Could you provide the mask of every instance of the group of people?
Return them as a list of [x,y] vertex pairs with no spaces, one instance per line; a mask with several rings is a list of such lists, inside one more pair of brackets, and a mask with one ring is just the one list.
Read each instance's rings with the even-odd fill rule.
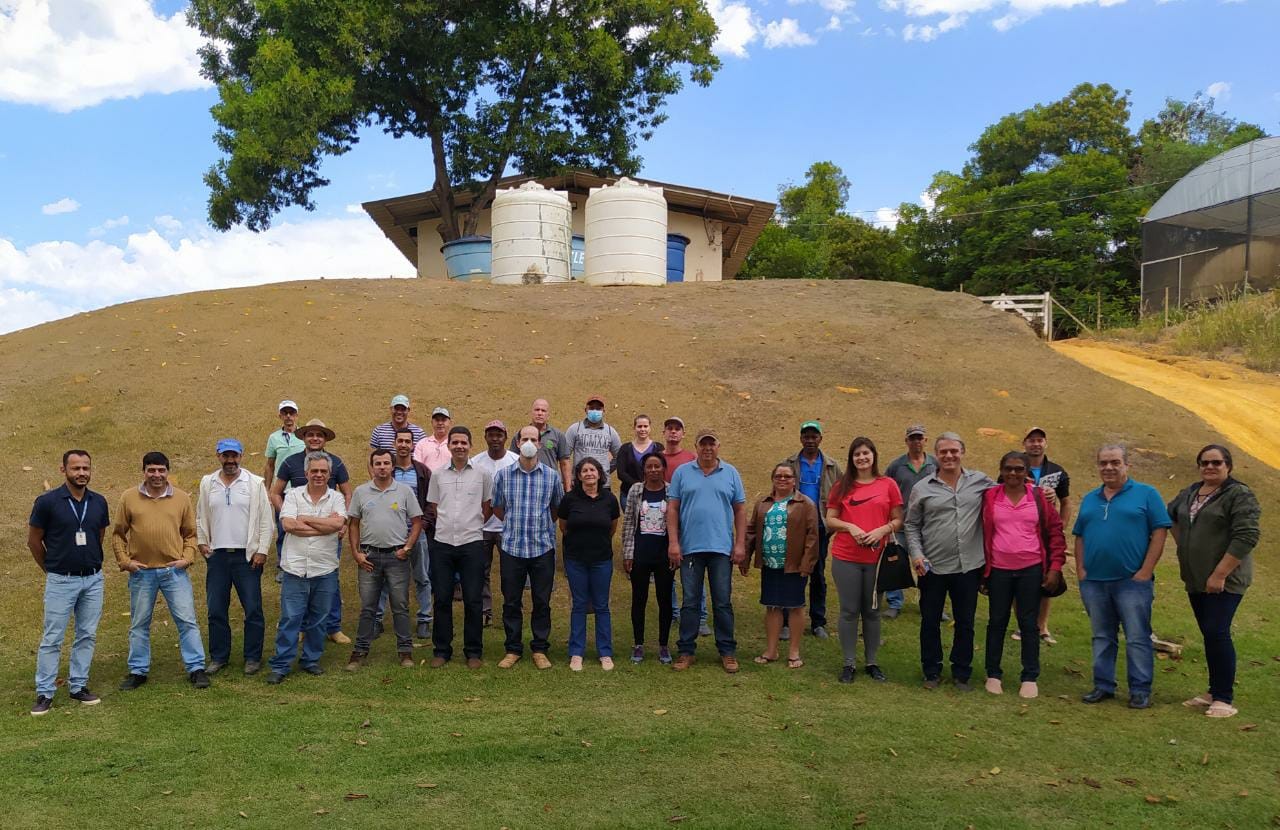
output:
[[[826,638],[826,559],[840,604],[841,683],[855,682],[860,645],[865,675],[880,683],[881,618],[898,615],[903,597],[879,592],[881,570],[888,557],[907,555],[919,587],[921,668],[925,689],[939,687],[945,665],[941,630],[948,598],[955,631],[948,660],[955,689],[970,691],[978,596],[989,598],[985,659],[986,691],[1003,694],[1002,652],[1012,616],[1020,644],[1020,697],[1036,698],[1041,642],[1055,642],[1048,628],[1050,599],[1065,592],[1066,524],[1073,510],[1069,475],[1046,457],[1047,432],[1037,427],[1000,460],[996,479],[966,465],[962,436],[944,431],[928,453],[925,426],[913,423],[905,432],[906,451],[881,471],[877,446],[866,436],[853,439],[843,465],[822,451],[823,425],[814,419],[799,426],[799,450],[771,468],[768,493],[750,506],[738,469],[721,459],[718,431],[702,428],[689,451],[681,418],[665,418],[660,442],[647,415],[635,416],[631,442],[606,422],[603,396],[588,395],[582,417],[562,432],[550,424],[547,400],[534,401],[529,422],[511,434],[499,419],[484,424],[482,452],[474,453],[472,433],[441,406],[432,410],[430,433],[410,422],[410,399],[398,394],[369,438],[368,480],[353,489],[347,465],[326,446],[337,434],[318,419],[298,426],[299,405],[288,399],[278,404],[280,427],[268,437],[262,478],[241,466],[244,445],[232,437],[216,442],[217,469],[202,478],[194,498],[169,483],[169,460],[159,451],[142,456],[142,482],[121,494],[113,515],[104,496],[89,489],[93,462],[87,450],[69,449],[62,457],[63,484],[34,500],[27,546],[46,575],[43,632],[37,658],[35,716],[50,711],[66,628],[75,619],[67,686],[74,701],[98,703],[87,682],[103,600],[103,552],[108,538],[119,569],[128,573],[131,618],[125,691],[149,680],[151,623],[156,596],[162,593],[178,631],[182,659],[192,685],[203,689],[231,660],[230,598],[233,587],[244,612],[243,669],[247,676],[262,670],[265,633],[261,576],[273,551],[280,571],[280,611],[267,683],[281,684],[295,667],[318,676],[326,642],[352,645],[347,671],[363,667],[389,607],[400,665],[413,667],[413,638],[432,640],[431,667],[444,668],[454,657],[453,603],[462,600],[462,653],[469,669],[483,666],[483,630],[493,615],[491,571],[497,553],[505,641],[499,668],[511,669],[525,657],[524,592],[530,593],[529,652],[536,669],[548,669],[557,538],[571,597],[568,645],[569,669],[583,671],[591,616],[599,667],[614,669],[611,603],[615,540],[621,523],[622,566],[631,583],[632,663],[644,661],[650,583],[658,606],[657,659],[681,672],[694,665],[699,637],[712,634],[723,671],[739,671],[731,572],[759,569],[766,645],[755,664],[780,662],[800,669],[806,605],[811,635]],[[1204,638],[1210,687],[1185,703],[1217,718],[1235,715],[1231,620],[1251,579],[1261,509],[1251,490],[1233,477],[1230,450],[1212,443],[1196,455],[1200,477],[1166,505],[1154,487],[1131,479],[1126,448],[1103,445],[1095,455],[1101,484],[1082,497],[1071,530],[1078,587],[1093,630],[1093,685],[1083,702],[1096,703],[1115,697],[1119,628],[1125,633],[1129,707],[1149,707],[1154,665],[1151,626],[1155,568],[1171,529],[1190,603]],[[339,566],[344,537],[356,567],[361,612],[354,642],[343,633]],[[206,662],[189,569],[201,559],[206,565],[209,658]],[[674,657],[669,646],[672,623],[678,623]]]

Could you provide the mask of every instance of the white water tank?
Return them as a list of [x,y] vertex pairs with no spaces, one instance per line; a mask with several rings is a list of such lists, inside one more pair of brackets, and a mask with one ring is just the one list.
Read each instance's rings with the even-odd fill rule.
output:
[[529,181],[517,188],[498,192],[493,200],[491,217],[492,257],[491,271],[492,283],[502,285],[557,283],[568,282],[570,278],[571,226],[572,207],[566,193],[546,189],[536,182]]
[[667,205],[661,188],[648,186],[623,177],[615,185],[591,189],[585,208],[585,280],[588,285],[662,285],[666,283],[667,259]]

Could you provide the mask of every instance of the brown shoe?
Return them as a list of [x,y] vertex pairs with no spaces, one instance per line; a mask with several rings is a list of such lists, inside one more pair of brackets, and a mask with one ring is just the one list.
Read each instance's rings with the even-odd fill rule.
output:
[[353,641],[341,631],[338,631],[327,635],[327,639],[332,642],[342,645],[350,644]]
[[478,669],[482,667],[483,663],[482,659],[477,657],[467,658],[467,669]]
[[688,669],[695,661],[694,655],[690,654],[680,654],[675,661],[672,667],[675,671],[683,671]]
[[410,668],[414,667],[415,663],[411,652],[402,652],[399,654],[400,666],[403,668]]
[[548,669],[552,667],[552,664],[548,657],[543,653],[539,652],[533,652],[532,656],[532,660],[536,668],[540,670]]
[[737,658],[731,655],[721,656],[722,666],[725,672],[731,674],[736,674],[739,670],[739,664]]
[[514,653],[507,653],[498,664],[498,668],[503,669],[510,669],[521,659],[521,655]]
[[441,668],[447,664],[448,658],[440,656],[434,656],[429,663],[429,668]]
[[353,652],[349,659],[349,660],[344,669],[349,672],[354,672],[361,668],[367,655],[359,652]]

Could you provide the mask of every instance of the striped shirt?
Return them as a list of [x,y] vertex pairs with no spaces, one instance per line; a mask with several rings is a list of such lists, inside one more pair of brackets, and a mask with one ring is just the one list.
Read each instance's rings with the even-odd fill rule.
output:
[[[388,421],[376,426],[372,431],[369,441],[370,449],[377,449],[382,448],[394,450],[394,444],[395,434],[397,429],[392,422]],[[425,431],[420,427],[409,422],[405,427],[412,433],[414,444],[426,437]]]
[[501,551],[515,557],[528,559],[543,555],[555,549],[556,533],[553,515],[563,496],[562,478],[545,464],[540,463],[530,472],[518,464],[499,470],[494,481],[492,507],[505,509],[505,513]]

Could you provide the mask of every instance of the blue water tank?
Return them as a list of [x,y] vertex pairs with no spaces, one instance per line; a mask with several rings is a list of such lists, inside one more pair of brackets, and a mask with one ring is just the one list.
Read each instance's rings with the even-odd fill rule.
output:
[[685,274],[685,257],[686,249],[691,240],[687,237],[679,234],[667,234],[667,283],[674,283],[683,282]]
[[585,236],[574,234],[571,241],[570,272],[571,280],[582,280],[585,269]]
[[445,261],[448,277],[452,279],[465,281],[478,280],[489,280],[491,276],[492,246],[491,238],[487,236],[468,236],[444,244],[441,249]]

